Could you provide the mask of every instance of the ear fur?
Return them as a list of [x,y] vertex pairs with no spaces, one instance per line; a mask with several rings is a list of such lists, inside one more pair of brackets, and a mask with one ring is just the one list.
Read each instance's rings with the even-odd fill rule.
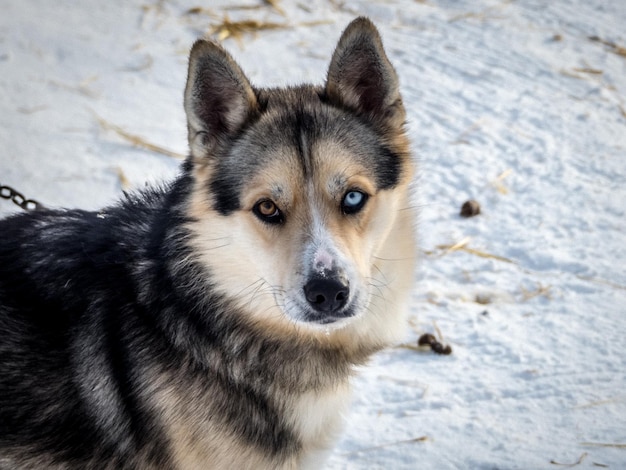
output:
[[217,44],[204,40],[197,40],[190,53],[187,83],[184,98],[184,105],[187,116],[189,144],[192,156],[198,158],[210,156],[215,145],[240,129],[257,105],[256,97],[252,87],[241,69],[227,52]]
[[385,53],[379,33],[373,23],[365,17],[359,17],[351,22],[342,34],[332,58],[327,77],[326,93],[332,103],[349,108],[374,120],[399,127],[404,123],[405,114],[400,95],[398,77]]

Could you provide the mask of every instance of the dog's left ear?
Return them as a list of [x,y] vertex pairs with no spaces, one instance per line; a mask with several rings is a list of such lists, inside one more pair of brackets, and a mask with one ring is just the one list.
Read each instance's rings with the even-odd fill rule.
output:
[[349,108],[378,122],[397,127],[401,127],[406,116],[400,95],[398,77],[385,53],[379,33],[373,23],[365,17],[359,17],[351,22],[343,33],[332,58],[327,77],[326,94],[332,103]]
[[225,141],[241,128],[257,107],[256,95],[246,76],[228,52],[216,43],[199,39],[194,45],[190,53],[187,83],[185,91],[184,103],[188,124],[189,143],[192,156],[199,158],[211,156],[214,149],[221,141]]

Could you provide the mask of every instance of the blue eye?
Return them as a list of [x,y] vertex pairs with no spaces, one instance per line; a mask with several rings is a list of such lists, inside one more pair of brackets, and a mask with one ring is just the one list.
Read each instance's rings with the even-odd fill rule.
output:
[[353,190],[346,193],[341,204],[342,211],[346,214],[353,214],[358,212],[362,209],[366,202],[368,197],[364,192]]

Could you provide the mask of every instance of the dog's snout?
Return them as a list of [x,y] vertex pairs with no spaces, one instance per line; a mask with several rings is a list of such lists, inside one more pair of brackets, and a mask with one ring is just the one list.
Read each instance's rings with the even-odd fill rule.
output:
[[314,278],[308,282],[304,287],[305,296],[310,305],[318,312],[329,314],[339,312],[346,304],[349,297],[349,287],[347,283],[337,278]]

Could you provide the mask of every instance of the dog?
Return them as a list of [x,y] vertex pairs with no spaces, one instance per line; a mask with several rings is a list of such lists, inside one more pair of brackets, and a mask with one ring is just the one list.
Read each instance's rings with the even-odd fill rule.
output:
[[405,113],[396,72],[387,57],[376,27],[367,18],[357,18],[344,30],[331,60],[325,85],[278,88],[254,88],[234,60],[219,44],[199,39],[191,49],[184,97],[190,152],[175,180],[160,187],[126,195],[117,205],[98,211],[44,209],[11,216],[0,224],[0,469],[283,469],[320,468],[335,443],[350,402],[350,380],[356,366],[365,363],[372,354],[398,340],[404,329],[416,260],[415,217],[410,190],[415,170],[405,130]]

